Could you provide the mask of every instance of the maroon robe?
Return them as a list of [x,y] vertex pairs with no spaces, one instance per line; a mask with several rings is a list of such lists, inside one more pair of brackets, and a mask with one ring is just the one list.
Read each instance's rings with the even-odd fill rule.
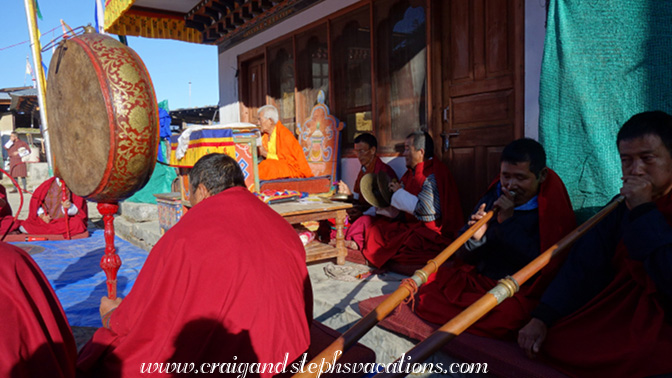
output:
[[[41,184],[34,192],[31,199],[28,218],[20,223],[29,234],[34,234],[43,235],[47,234],[56,235],[66,235],[68,228],[71,236],[86,232],[87,231],[88,211],[86,201],[81,197],[73,193],[66,187],[67,195],[70,200],[78,209],[78,213],[73,216],[68,216],[67,225],[62,208],[62,190],[55,177],[52,177]],[[50,223],[45,223],[38,215],[38,209],[41,207],[50,215],[51,219]]]
[[25,162],[23,162],[21,156],[17,155],[18,151],[21,147],[26,148],[28,152],[32,151],[27,143],[19,139],[17,139],[9,149],[5,148],[8,152],[10,160],[10,175],[15,178],[18,177],[27,177],[27,167]]
[[15,221],[12,215],[12,209],[7,197],[6,190],[4,186],[0,185],[0,199],[5,201],[5,205],[0,208],[0,236],[4,235],[10,232],[17,231],[21,223],[17,220]]
[[[112,314],[108,328],[100,328],[80,353],[78,369],[83,375],[99,377],[140,377],[141,363],[162,362],[224,363],[243,362],[282,363],[288,352],[288,365],[308,349],[310,342],[310,324],[312,320],[312,292],[305,261],[305,251],[299,238],[289,223],[245,188],[234,187],[206,199],[192,208],[163,236],[152,250],[129,294]],[[272,374],[260,374],[268,378]]]
[[[613,233],[606,236],[613,239],[620,238],[611,262],[616,272],[610,283],[586,304],[570,315],[562,318],[548,329],[547,337],[542,345],[543,359],[570,376],[591,377],[669,377],[672,372],[672,321],[665,307],[662,293],[647,272],[642,261],[632,259],[620,233]],[[667,223],[672,227],[672,193],[655,200],[656,207],[663,215]]]
[[[457,260],[444,264],[437,273],[431,275],[427,283],[419,289],[416,311],[419,316],[428,321],[441,324],[447,322],[484,295],[497,284],[496,280],[478,273],[475,267]],[[556,273],[568,252],[568,248],[556,257],[533,280],[522,286],[520,290],[515,296],[504,301],[470,327],[467,332],[482,336],[503,337],[519,329],[529,320],[531,312],[538,303],[544,289]],[[570,200],[563,182],[557,174],[549,169],[547,179],[541,184],[538,198],[540,253],[552,246],[575,227],[575,219]],[[499,180],[497,180],[490,186],[491,190]]]
[[464,222],[457,188],[451,173],[445,165],[436,159],[431,159],[420,163],[413,170],[409,169],[402,177],[401,181],[404,185],[405,190],[416,196],[421,192],[423,184],[427,177],[434,173],[440,196],[441,218],[431,222],[422,222],[418,220],[411,214],[404,214],[406,222],[391,221],[386,219],[379,219],[370,228],[366,236],[365,247],[362,252],[368,261],[377,267],[381,267],[390,260],[403,265],[414,265],[423,264],[437,255],[452,241]]
[[50,284],[38,266],[26,252],[14,246],[0,242],[0,302],[2,306],[0,313],[0,377],[74,377],[77,354],[74,338],[63,310]]

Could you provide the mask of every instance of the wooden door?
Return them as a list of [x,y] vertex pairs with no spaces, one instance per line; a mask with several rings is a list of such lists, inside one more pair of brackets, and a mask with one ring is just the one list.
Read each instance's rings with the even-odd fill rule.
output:
[[511,141],[523,136],[523,70],[524,10],[522,0],[453,0],[449,2],[440,2],[438,13],[441,18],[441,87],[440,92],[441,114],[436,116],[441,118],[442,131],[441,146],[443,160],[449,165],[457,182],[465,215],[470,213],[491,182],[499,174],[499,158],[503,147]]
[[245,122],[256,123],[257,119],[257,109],[266,104],[266,96],[265,59],[263,55],[242,62],[241,65],[240,85],[242,102],[241,107],[241,121]]

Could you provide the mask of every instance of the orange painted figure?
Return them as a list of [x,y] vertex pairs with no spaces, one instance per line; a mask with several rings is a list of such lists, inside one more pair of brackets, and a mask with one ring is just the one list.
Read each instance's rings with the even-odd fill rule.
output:
[[262,106],[258,111],[258,124],[262,133],[262,145],[260,148],[260,155],[266,159],[258,164],[260,180],[267,180],[285,178],[302,178],[313,177],[313,174],[308,164],[303,150],[299,143],[292,133],[280,122],[277,109],[271,105]]

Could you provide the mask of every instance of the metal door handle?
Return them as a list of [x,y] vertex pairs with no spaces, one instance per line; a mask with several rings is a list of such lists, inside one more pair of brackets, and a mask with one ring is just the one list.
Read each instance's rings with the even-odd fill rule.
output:
[[442,132],[441,135],[443,139],[443,145],[444,151],[447,151],[450,147],[450,137],[460,136],[460,132],[461,131],[457,130],[453,132]]

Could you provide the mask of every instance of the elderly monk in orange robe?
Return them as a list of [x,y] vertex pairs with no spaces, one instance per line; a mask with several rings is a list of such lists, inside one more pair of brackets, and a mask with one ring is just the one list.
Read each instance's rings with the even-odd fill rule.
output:
[[266,105],[258,109],[258,124],[262,133],[262,145],[259,149],[260,155],[266,159],[258,164],[260,180],[266,180],[286,178],[302,178],[313,177],[313,174],[308,164],[303,150],[298,141],[295,137],[279,120],[278,110],[272,105]]

